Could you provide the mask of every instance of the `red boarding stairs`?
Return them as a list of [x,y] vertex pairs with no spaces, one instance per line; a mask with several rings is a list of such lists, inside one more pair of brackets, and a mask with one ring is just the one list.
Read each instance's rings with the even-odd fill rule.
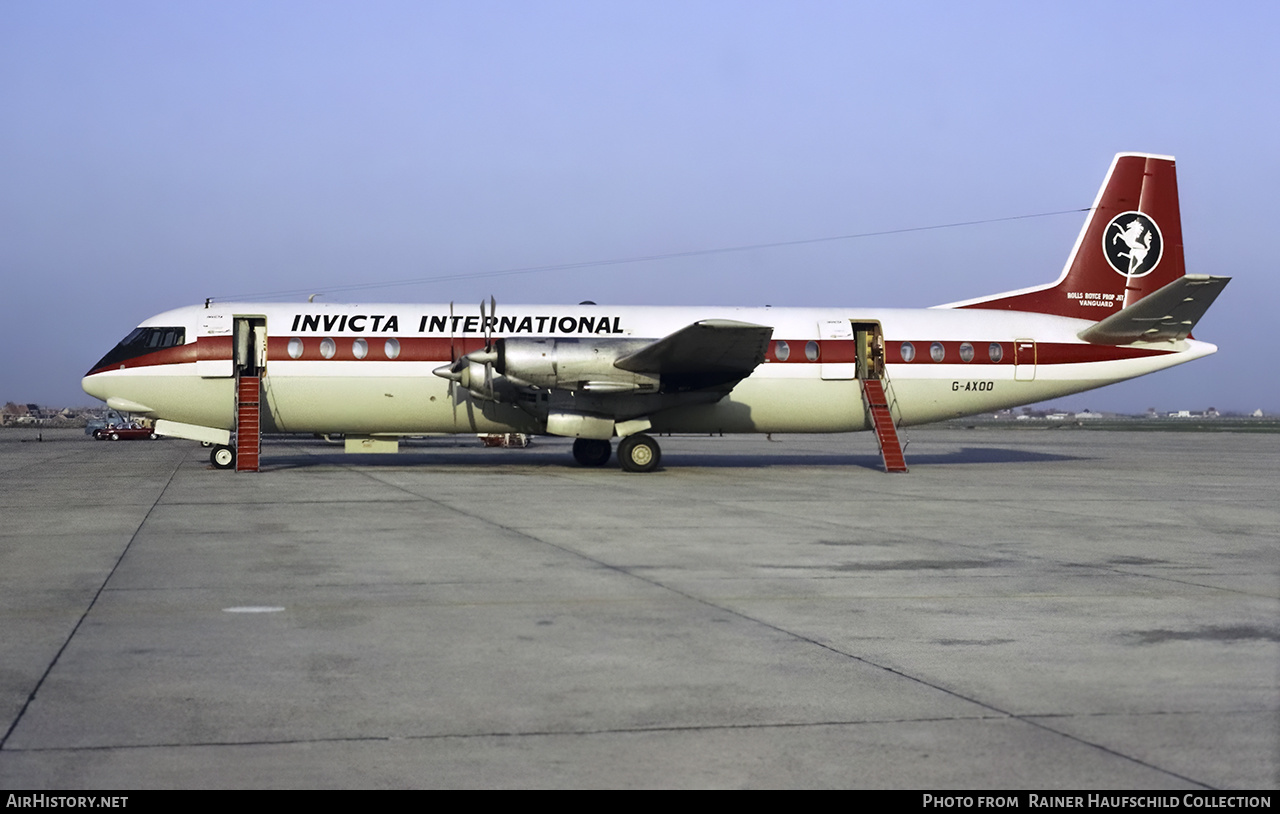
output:
[[260,376],[240,376],[237,387],[236,458],[235,471],[259,471],[260,439]]
[[907,472],[903,448],[892,417],[883,381],[879,379],[862,379],[864,400],[872,419],[873,426],[879,445],[886,472]]

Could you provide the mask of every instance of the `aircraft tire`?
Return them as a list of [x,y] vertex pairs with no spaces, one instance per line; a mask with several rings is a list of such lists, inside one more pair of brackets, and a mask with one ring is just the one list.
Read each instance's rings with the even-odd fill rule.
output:
[[210,455],[211,464],[218,469],[230,469],[234,467],[236,458],[236,454],[234,449],[230,447],[222,445],[217,445],[213,449]]
[[658,443],[651,437],[641,434],[626,437],[619,443],[617,452],[619,461],[623,470],[630,472],[650,472],[655,470],[659,467],[661,460],[661,452]]
[[605,465],[612,455],[612,445],[608,440],[579,438],[574,441],[573,448],[573,455],[577,463],[585,467],[600,467]]

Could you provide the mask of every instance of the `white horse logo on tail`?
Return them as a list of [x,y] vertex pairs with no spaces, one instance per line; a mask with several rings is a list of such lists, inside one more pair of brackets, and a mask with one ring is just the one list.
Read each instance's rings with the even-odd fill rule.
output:
[[1153,270],[1160,260],[1161,250],[1161,238],[1155,223],[1147,216],[1138,212],[1126,212],[1113,218],[1108,225],[1103,242],[1104,253],[1112,267],[1119,273],[1129,277],[1143,276]]

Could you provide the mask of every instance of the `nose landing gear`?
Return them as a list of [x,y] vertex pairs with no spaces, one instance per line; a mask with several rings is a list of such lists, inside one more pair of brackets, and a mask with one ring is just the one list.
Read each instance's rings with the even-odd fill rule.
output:
[[210,461],[213,466],[218,469],[230,469],[234,467],[236,459],[236,455],[235,450],[231,447],[223,445],[218,445],[213,447],[210,456]]

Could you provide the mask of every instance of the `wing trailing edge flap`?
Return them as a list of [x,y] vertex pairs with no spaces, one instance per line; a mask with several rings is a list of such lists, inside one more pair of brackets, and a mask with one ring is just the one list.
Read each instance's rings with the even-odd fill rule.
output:
[[1131,305],[1078,333],[1080,339],[1094,344],[1111,345],[1125,345],[1140,341],[1160,341],[1185,339],[1231,278],[1189,274],[1177,279]]
[[661,377],[664,390],[687,391],[736,384],[764,361],[773,328],[734,320],[710,319],[696,322],[615,361],[614,365],[620,369],[638,373],[655,374]]

